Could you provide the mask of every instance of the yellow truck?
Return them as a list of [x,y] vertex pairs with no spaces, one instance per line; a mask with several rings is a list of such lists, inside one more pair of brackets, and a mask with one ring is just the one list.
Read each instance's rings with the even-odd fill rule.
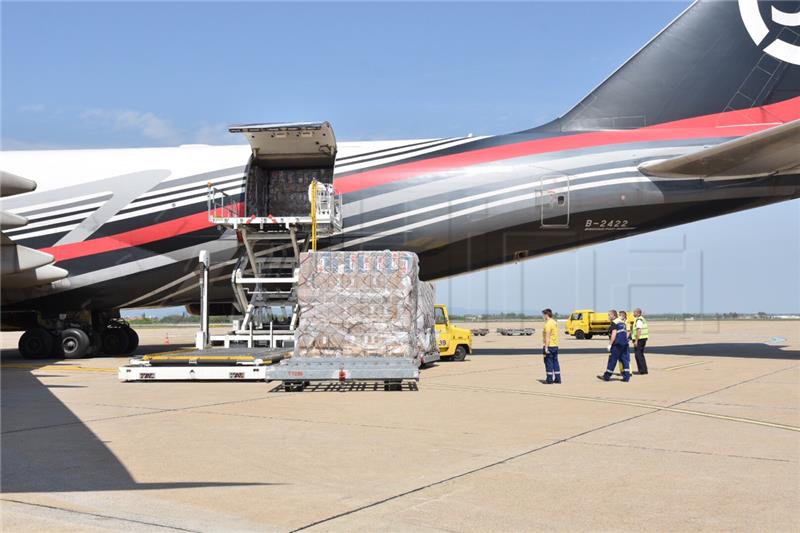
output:
[[[566,323],[566,333],[578,339],[590,339],[595,335],[609,335],[610,323],[607,312],[596,312],[592,310],[575,310],[570,315]],[[627,329],[630,331],[635,320],[632,312],[628,312],[627,321]]]
[[463,361],[467,355],[472,353],[472,333],[469,329],[457,327],[450,322],[447,307],[441,304],[436,304],[434,311],[436,336],[440,354],[440,358],[445,359],[445,358],[457,361]]

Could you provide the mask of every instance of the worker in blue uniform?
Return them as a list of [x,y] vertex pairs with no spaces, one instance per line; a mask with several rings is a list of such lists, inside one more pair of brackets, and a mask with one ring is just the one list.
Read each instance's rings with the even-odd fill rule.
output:
[[612,324],[612,331],[608,348],[610,353],[606,370],[603,376],[597,376],[605,381],[610,381],[611,376],[618,361],[622,362],[623,369],[622,376],[624,382],[630,382],[630,361],[628,345],[628,336],[625,322],[620,319],[616,310],[612,310],[607,313]]

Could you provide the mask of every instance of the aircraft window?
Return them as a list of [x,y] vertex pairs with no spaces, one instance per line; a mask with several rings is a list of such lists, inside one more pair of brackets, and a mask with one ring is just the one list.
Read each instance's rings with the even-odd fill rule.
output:
[[446,321],[443,309],[439,308],[435,308],[435,324],[445,325]]
[[565,205],[565,196],[563,195],[559,195],[557,198],[558,205],[561,206]]

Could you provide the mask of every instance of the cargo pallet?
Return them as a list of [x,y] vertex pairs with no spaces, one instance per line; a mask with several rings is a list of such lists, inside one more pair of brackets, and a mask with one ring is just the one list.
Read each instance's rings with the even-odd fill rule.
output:
[[497,328],[497,333],[504,336],[530,336],[534,334],[535,330],[534,328]]

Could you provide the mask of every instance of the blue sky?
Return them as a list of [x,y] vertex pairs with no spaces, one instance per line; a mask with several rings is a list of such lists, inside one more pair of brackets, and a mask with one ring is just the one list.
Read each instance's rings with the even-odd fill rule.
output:
[[[533,127],[566,111],[687,6],[687,2],[383,3],[189,3],[2,3],[2,144],[4,149],[152,146],[188,143],[239,143],[224,127],[236,122],[330,120],[342,140],[428,137],[509,132]],[[537,310],[544,306],[564,311],[574,307],[641,305],[653,311],[800,311],[800,202],[795,201],[612,243],[455,278],[439,284],[439,299],[463,310]],[[675,249],[674,256],[659,255]]]

